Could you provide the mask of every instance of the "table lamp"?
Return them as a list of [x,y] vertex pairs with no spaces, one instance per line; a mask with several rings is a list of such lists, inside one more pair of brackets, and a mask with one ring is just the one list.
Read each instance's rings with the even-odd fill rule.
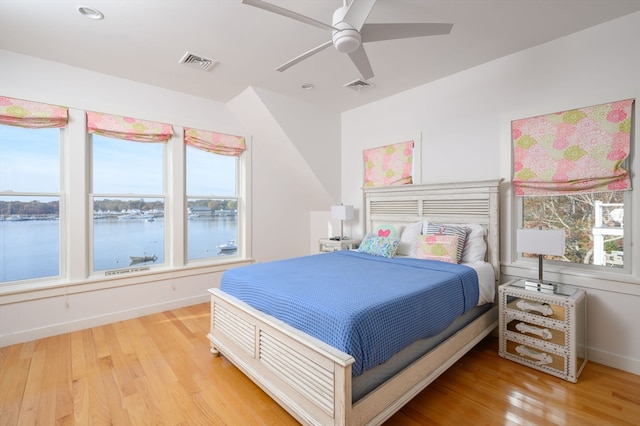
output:
[[339,239],[343,240],[345,239],[343,231],[343,222],[346,220],[352,220],[354,216],[353,206],[349,205],[344,205],[340,205],[331,207],[331,214],[332,220],[340,220],[340,226],[341,230]]
[[565,254],[565,234],[564,230],[521,229],[517,229],[517,251],[523,253],[528,253],[537,254],[539,259],[539,267],[538,282],[525,280],[525,285],[529,287],[535,287],[541,290],[554,290],[555,286],[551,283],[545,283],[543,280],[543,259],[544,255],[556,255],[560,256]]

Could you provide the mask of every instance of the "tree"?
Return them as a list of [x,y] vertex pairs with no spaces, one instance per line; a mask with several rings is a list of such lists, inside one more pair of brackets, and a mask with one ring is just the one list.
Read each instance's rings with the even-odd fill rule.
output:
[[[565,229],[566,248],[564,256],[555,257],[556,260],[562,260],[575,263],[592,263],[593,249],[593,227],[595,226],[596,200],[606,204],[622,204],[624,200],[624,191],[616,191],[612,192],[556,196],[525,197],[523,201],[523,224],[524,228]],[[623,237],[616,237],[607,241],[605,248],[608,252],[614,247],[621,251],[623,246]],[[603,215],[606,221],[614,207],[610,207]]]

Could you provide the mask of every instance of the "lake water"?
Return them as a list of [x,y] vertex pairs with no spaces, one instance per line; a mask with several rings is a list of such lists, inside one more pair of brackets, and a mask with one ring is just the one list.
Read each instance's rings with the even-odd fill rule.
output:
[[[59,275],[59,221],[51,220],[28,220],[26,221],[0,221],[0,282],[3,282]],[[144,266],[152,264],[164,264],[166,257],[165,248],[165,223],[163,218],[156,218],[152,221],[113,219],[94,220],[94,271],[104,271],[132,266]],[[237,221],[235,217],[218,217],[216,218],[199,218],[188,221],[188,260],[193,260],[236,253],[221,254],[218,246],[237,239]],[[137,263],[131,260],[131,256],[153,258],[157,260]],[[83,261],[84,254],[77,256],[77,261]]]

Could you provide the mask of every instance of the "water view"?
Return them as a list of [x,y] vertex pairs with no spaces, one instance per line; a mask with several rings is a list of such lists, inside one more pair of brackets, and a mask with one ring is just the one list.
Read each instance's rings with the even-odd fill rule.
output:
[[[165,222],[163,217],[155,217],[148,214],[144,217],[104,218],[94,220],[94,271],[105,271],[124,268],[135,265],[141,266],[165,263],[166,258],[165,247]],[[14,216],[0,221],[0,282],[4,282],[59,275],[59,220],[37,220]],[[237,226],[236,216],[204,217],[193,215],[189,217],[187,229],[188,237],[187,252],[188,260],[192,260],[236,254]],[[82,262],[82,256],[78,256],[78,260]]]

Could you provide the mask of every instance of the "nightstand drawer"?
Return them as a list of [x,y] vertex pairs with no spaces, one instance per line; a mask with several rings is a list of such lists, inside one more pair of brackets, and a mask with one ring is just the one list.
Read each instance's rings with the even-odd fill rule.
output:
[[567,373],[567,357],[559,355],[547,350],[543,350],[529,345],[509,340],[506,345],[506,353],[516,361],[522,363],[534,366],[539,369],[547,369],[551,372],[564,377]]
[[543,318],[556,320],[564,322],[567,320],[565,307],[559,304],[554,304],[553,302],[542,300],[535,300],[524,297],[517,297],[511,296],[508,298],[507,309],[519,313],[526,313]]
[[507,331],[523,335],[528,336],[534,339],[539,340],[543,343],[549,343],[564,347],[566,344],[566,335],[565,331],[555,329],[551,327],[546,327],[524,321],[520,319],[512,318],[508,318],[506,327]]

